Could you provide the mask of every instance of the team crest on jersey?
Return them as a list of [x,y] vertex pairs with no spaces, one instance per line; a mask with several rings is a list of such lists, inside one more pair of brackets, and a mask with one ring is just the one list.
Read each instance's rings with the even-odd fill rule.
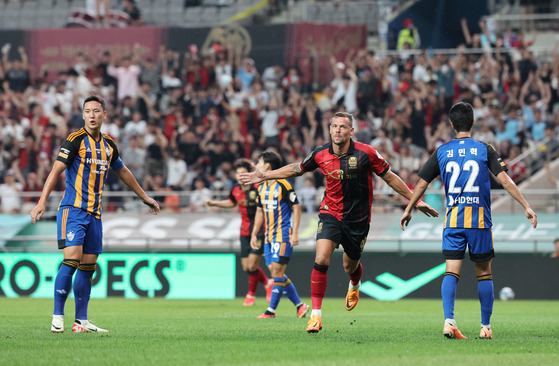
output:
[[254,191],[250,191],[249,194],[249,199],[254,200],[256,197],[256,192]]
[[71,230],[69,231],[68,231],[67,235],[66,235],[69,241],[72,241],[74,239],[75,235],[73,231]]
[[273,195],[274,198],[277,198],[279,195],[279,190],[274,190]]
[[352,156],[353,157],[350,157],[348,161],[349,163],[349,167],[352,168],[356,168],[357,166],[357,158]]
[[110,157],[110,153],[111,151],[109,147],[106,147],[105,149],[107,157]]

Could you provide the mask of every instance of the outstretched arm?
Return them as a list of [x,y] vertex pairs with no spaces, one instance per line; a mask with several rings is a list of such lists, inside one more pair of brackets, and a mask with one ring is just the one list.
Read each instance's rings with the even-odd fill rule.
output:
[[232,208],[236,206],[236,203],[230,200],[231,199],[227,199],[225,200],[217,201],[211,200],[207,200],[205,201],[205,205],[209,207],[231,208]]
[[421,179],[416,186],[412,196],[400,220],[400,226],[404,231],[404,226],[407,226],[412,217],[411,211],[414,206],[420,199],[420,198],[425,192],[429,184],[426,180]]
[[33,209],[30,214],[33,224],[40,220],[46,209],[46,203],[61,173],[65,170],[67,166],[63,163],[59,161],[55,161],[52,169],[47,178],[43,188],[41,196],[37,204]]
[[254,169],[252,172],[246,173],[241,173],[239,176],[239,181],[246,185],[251,184],[257,184],[266,180],[274,179],[278,179],[289,178],[299,176],[305,173],[300,167],[300,163],[294,163],[272,171],[264,172],[257,168],[254,162],[252,165]]
[[[399,194],[409,200],[411,199],[414,193],[407,186],[402,180],[399,176],[390,171],[381,178]],[[419,198],[414,203],[414,206],[417,201],[417,208],[426,215],[429,216],[438,217],[439,213],[429,205],[423,202],[418,202]],[[418,196],[421,197],[423,193]]]
[[517,201],[524,207],[525,211],[525,215],[527,219],[529,219],[532,224],[533,228],[537,228],[537,216],[535,212],[531,208],[529,204],[525,199],[514,182],[506,172],[502,171],[497,176],[498,180],[506,191]]
[[160,212],[160,207],[158,203],[153,199],[148,196],[138,183],[133,175],[125,165],[124,167],[116,172],[119,177],[131,190],[135,192],[137,196],[141,199],[143,203],[150,207],[150,211],[156,215]]

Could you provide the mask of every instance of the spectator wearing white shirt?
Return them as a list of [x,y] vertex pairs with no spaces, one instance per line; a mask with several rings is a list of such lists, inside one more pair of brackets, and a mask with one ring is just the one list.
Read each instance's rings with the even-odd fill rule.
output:
[[142,136],[146,134],[147,130],[147,123],[142,117],[141,113],[138,111],[134,111],[132,115],[132,119],[125,124],[124,129],[124,136],[129,137],[134,135],[138,136]]
[[0,212],[8,214],[15,214],[20,213],[22,202],[21,198],[19,194],[23,191],[23,187],[22,183],[16,181],[15,173],[11,170],[8,170],[4,177],[4,183],[0,185]]
[[183,189],[186,183],[187,173],[187,167],[186,163],[183,159],[181,154],[179,150],[175,148],[171,153],[167,160],[167,170],[166,185],[172,189],[176,191]]
[[[333,104],[338,106],[343,105],[347,113],[354,113],[357,109],[357,96],[358,78],[354,70],[354,65],[347,67],[341,62],[336,63],[335,58],[331,58],[331,62],[335,77],[331,84],[331,86],[335,89],[332,101]],[[342,74],[345,69],[346,74]]]
[[202,212],[206,211],[205,201],[212,199],[212,195],[211,191],[207,188],[205,183],[202,178],[195,178],[194,185],[195,189],[192,193],[190,197],[190,203],[189,207],[192,212]]

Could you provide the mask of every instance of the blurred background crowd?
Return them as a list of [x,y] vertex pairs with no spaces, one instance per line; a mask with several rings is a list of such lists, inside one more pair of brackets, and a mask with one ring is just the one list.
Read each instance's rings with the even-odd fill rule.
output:
[[[464,39],[452,53],[439,53],[422,48],[411,18],[403,23],[403,30],[415,29],[416,35],[400,33],[398,51],[380,56],[374,49],[354,49],[343,59],[330,58],[332,81],[324,85],[305,84],[297,67],[288,64],[258,65],[247,55],[229,45],[225,39],[214,42],[210,54],[202,55],[194,45],[184,55],[162,45],[157,58],[142,58],[137,44],[130,55],[102,49],[92,54],[79,54],[70,69],[57,74],[53,82],[47,82],[46,72],[29,63],[26,48],[19,47],[16,57],[9,58],[11,44],[1,45],[0,82],[0,193],[2,213],[19,213],[24,205],[16,192],[40,192],[62,142],[68,134],[82,127],[81,107],[86,95],[100,93],[107,102],[108,118],[102,130],[117,142],[122,159],[147,191],[161,192],[158,198],[169,210],[204,211],[203,201],[211,197],[228,193],[235,181],[232,162],[241,157],[253,159],[264,149],[278,150],[286,164],[300,161],[315,148],[329,141],[329,122],[334,112],[347,111],[356,116],[354,139],[374,146],[412,189],[417,179],[417,171],[436,148],[453,137],[448,122],[447,112],[453,103],[464,101],[474,105],[476,122],[473,137],[494,145],[509,166],[511,176],[518,184],[527,178],[529,168],[524,160],[514,160],[525,151],[543,141],[544,154],[531,163],[540,169],[545,161],[559,157],[559,58],[556,42],[546,54],[537,55],[531,49],[532,42],[518,28],[491,35],[481,19],[478,33],[471,32],[466,22],[462,23]],[[320,200],[324,182],[321,173],[305,175],[295,180],[295,188],[306,210],[313,211]],[[377,179],[379,210],[394,210],[405,204]],[[125,189],[114,174],[109,179],[107,190],[118,191]],[[125,0],[124,5],[133,7],[136,24],[141,24],[141,12],[131,0]],[[120,199],[112,198],[105,206],[105,210],[118,210]],[[439,210],[443,206],[437,191],[429,203]],[[186,198],[171,193],[189,191],[188,202],[178,202]],[[62,178],[55,189],[64,191],[64,182]],[[441,185],[434,184],[432,190],[439,190]],[[33,204],[34,198],[23,198]]]

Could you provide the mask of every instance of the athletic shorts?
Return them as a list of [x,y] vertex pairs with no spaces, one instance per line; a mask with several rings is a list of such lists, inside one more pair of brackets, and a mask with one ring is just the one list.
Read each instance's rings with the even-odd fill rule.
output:
[[266,242],[264,245],[264,252],[266,264],[268,267],[272,262],[276,262],[282,264],[288,264],[293,250],[291,243],[285,242]]
[[470,260],[474,262],[486,262],[495,256],[494,252],[493,243],[492,232],[490,228],[484,229],[444,228],[443,235],[442,248],[445,259],[464,259],[466,247],[468,247]]
[[83,246],[83,253],[88,254],[102,254],[102,224],[101,220],[96,218],[92,215],[81,209],[73,207],[61,207],[57,213],[57,226],[58,248],[62,249],[68,246]]
[[262,255],[264,251],[264,246],[262,245],[264,237],[265,236],[257,236],[258,243],[259,245],[259,249],[255,250],[251,247],[250,242],[251,237],[249,236],[242,236],[240,237],[241,249],[241,258],[245,258],[249,256],[249,254],[251,254]]
[[320,213],[318,217],[319,217],[316,239],[326,239],[330,240],[344,248],[344,252],[353,260],[359,260],[366,242],[370,225],[367,223],[352,224],[337,220],[333,215]]

